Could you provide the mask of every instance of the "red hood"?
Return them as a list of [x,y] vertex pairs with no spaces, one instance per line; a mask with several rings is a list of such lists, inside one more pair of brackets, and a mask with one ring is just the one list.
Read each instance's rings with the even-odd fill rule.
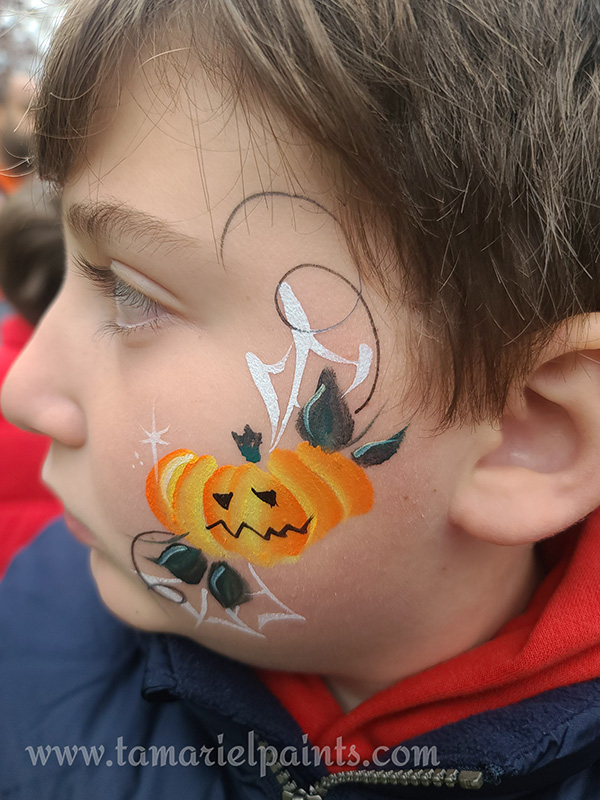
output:
[[558,552],[562,557],[549,571],[524,613],[508,622],[492,640],[452,659],[401,681],[371,697],[345,715],[320,677],[263,670],[258,674],[297,721],[314,745],[335,747],[337,736],[347,745],[355,744],[362,758],[367,758],[376,746],[392,746],[433,729],[480,712],[508,705],[552,689],[600,676],[600,513],[598,509],[581,527],[546,542],[543,556]]

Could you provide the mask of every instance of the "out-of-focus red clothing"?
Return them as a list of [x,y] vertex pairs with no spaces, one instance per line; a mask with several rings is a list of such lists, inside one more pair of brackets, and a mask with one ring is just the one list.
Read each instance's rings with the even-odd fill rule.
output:
[[17,176],[9,175],[1,171],[0,172],[0,194],[5,195],[9,195],[15,193],[21,186],[23,182],[23,176]]
[[[0,412],[0,578],[4,575],[6,568],[16,553],[27,544],[44,526],[46,522],[62,512],[62,504],[41,484],[40,471],[49,446],[49,438],[23,431],[10,425]],[[31,326],[19,316],[11,315],[3,320],[0,330],[0,387],[13,362],[25,345],[32,332]]]

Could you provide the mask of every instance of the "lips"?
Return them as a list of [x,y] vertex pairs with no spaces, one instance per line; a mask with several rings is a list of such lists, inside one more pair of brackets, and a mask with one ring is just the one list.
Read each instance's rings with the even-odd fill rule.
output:
[[76,539],[85,545],[92,547],[98,546],[99,543],[96,537],[89,528],[88,528],[69,512],[65,510],[64,515],[65,522],[68,528]]

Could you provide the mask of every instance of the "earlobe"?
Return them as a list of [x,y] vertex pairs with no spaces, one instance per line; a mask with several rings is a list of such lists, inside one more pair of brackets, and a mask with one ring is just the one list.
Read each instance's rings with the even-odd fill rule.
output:
[[600,505],[600,315],[591,315],[579,324],[569,325],[567,336],[562,329],[545,349],[524,387],[515,391],[507,406],[501,425],[500,444],[482,455],[456,486],[451,506],[451,521],[472,536],[498,544],[519,544],[532,543],[555,534],[573,525]]

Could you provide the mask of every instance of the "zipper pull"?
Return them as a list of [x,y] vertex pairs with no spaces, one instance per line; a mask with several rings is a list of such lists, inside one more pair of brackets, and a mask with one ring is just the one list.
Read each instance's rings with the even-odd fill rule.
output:
[[[282,789],[282,800],[323,800],[322,796],[314,791],[311,787],[308,792],[303,789],[298,787],[296,783],[291,777],[287,769],[283,768],[279,761],[269,765],[271,770]],[[267,743],[259,742],[259,745],[266,746]]]
[[483,779],[483,772],[477,771],[461,770],[458,775],[458,779],[460,787],[466,789],[478,789],[482,788],[484,782]]

